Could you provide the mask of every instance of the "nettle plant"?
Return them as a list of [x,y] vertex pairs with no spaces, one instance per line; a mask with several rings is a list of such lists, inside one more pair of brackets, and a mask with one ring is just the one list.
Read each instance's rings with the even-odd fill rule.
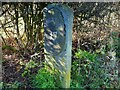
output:
[[32,75],[31,80],[31,86],[34,88],[60,88],[61,87],[61,83],[59,79],[59,74],[58,76],[59,73],[55,70],[48,70],[48,66],[44,65],[46,66],[38,70],[38,71],[36,75]]
[[42,69],[40,69],[31,82],[32,82],[32,87],[37,88],[54,88],[55,87],[54,80],[54,74],[51,73],[44,68]]

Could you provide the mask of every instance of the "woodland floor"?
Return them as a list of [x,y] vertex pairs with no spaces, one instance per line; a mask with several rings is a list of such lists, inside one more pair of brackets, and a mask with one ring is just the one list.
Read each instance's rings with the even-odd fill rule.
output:
[[[4,59],[3,64],[3,82],[7,83],[11,83],[17,81],[23,81],[24,83],[24,79],[21,75],[23,71],[23,70],[20,64],[19,63],[20,59],[19,61],[20,57],[19,59],[18,55],[14,54],[10,55],[3,55],[3,61]],[[27,61],[26,59],[25,62]]]

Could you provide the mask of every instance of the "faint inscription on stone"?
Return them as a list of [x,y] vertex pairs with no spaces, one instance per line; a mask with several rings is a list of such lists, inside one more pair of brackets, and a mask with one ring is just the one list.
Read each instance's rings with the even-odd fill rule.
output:
[[59,55],[63,49],[65,44],[65,34],[64,19],[61,12],[57,9],[55,8],[51,8],[53,9],[46,10],[45,13],[45,19],[44,23],[45,31],[44,33],[45,37],[44,36],[45,40],[45,47],[47,52],[52,55]]

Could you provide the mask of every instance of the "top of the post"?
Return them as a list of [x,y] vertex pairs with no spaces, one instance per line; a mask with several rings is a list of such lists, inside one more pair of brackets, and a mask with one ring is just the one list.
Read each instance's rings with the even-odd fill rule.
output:
[[46,13],[50,10],[54,8],[55,8],[61,11],[64,17],[67,17],[72,16],[73,18],[73,11],[69,6],[59,3],[52,3],[54,4],[49,4],[48,6],[43,9],[43,13]]

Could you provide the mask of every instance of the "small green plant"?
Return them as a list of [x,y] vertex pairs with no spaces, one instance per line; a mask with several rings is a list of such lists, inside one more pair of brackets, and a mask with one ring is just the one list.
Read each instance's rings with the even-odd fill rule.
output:
[[84,50],[83,52],[80,48],[78,51],[78,52],[75,53],[75,57],[81,59],[87,59],[93,62],[94,61],[95,61],[97,55],[95,54],[91,54],[91,53]]
[[73,61],[72,66],[72,78],[71,87],[74,88],[89,88],[87,87],[92,88],[99,88],[103,86],[104,84],[104,79],[102,79],[104,75],[104,71],[101,67],[100,69],[101,64],[100,66],[100,61],[97,60],[97,54],[95,53],[91,53],[86,51],[78,50],[79,51],[75,53],[75,58],[77,59]]
[[29,62],[25,64],[21,62],[20,63],[20,64],[25,66],[24,72],[22,74],[23,77],[27,75],[28,74],[30,74],[30,69],[32,68],[36,68],[34,67],[38,66],[38,63],[35,63],[35,61],[31,60]]
[[54,74],[49,72],[49,71],[44,68],[42,68],[42,70],[41,68],[35,76],[31,76],[34,78],[30,80],[33,80],[31,82],[33,83],[31,83],[33,88],[55,88],[55,79]]
[[0,89],[4,88],[3,87],[3,82],[0,82]]
[[29,62],[25,64],[22,62],[20,62],[20,66],[21,65],[25,66],[24,71],[22,74],[23,77],[28,78],[26,82],[24,83],[27,85],[29,85],[33,88],[57,88],[61,86],[59,85],[61,85],[59,81],[61,81],[57,79],[59,79],[59,75],[58,74],[60,73],[56,73],[59,71],[51,69],[50,69],[48,65],[46,64],[44,64],[44,67],[42,67],[38,70],[36,74],[35,73],[31,73],[31,69],[33,69],[40,66],[39,65],[39,64],[32,60],[29,61]]
[[18,89],[21,85],[21,83],[17,81],[16,81],[12,83],[3,83],[2,81],[1,85],[2,83],[2,89],[7,90],[10,88],[11,89]]

